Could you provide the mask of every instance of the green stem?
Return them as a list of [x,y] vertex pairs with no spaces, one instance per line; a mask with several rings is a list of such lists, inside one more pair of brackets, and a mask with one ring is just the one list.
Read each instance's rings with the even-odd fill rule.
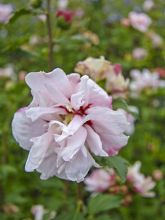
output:
[[80,183],[78,184],[77,185],[76,193],[77,195],[77,201],[81,201],[82,199],[82,190],[81,183]]
[[49,70],[52,70],[53,66],[53,41],[52,32],[51,17],[51,0],[47,0],[47,7],[46,20],[47,24],[48,38],[48,66]]

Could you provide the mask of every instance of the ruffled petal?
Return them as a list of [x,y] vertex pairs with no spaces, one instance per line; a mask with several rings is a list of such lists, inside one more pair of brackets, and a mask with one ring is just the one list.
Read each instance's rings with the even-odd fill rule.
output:
[[[80,182],[84,180],[84,176],[85,177],[92,166],[97,166],[96,162],[94,160],[86,149],[85,147],[79,151],[75,156],[66,166],[66,175],[68,179],[73,181]],[[84,156],[84,152],[82,151],[86,151],[86,156]]]
[[98,156],[98,155],[101,156],[108,156],[108,155],[103,149],[101,140],[99,136],[90,126],[86,125],[85,127],[86,127],[88,135],[87,136],[87,143],[89,148],[91,152]]
[[84,122],[81,116],[77,115],[75,115],[72,120],[68,125],[68,126],[65,125],[61,123],[59,124],[58,122],[54,122],[54,123],[58,123],[60,126],[61,124],[62,134],[60,135],[55,135],[55,139],[57,142],[61,142],[62,141],[68,137],[72,135],[82,126]]
[[91,104],[93,106],[101,106],[105,107],[112,108],[112,97],[107,94],[103,89],[96,84],[93,80],[89,79],[88,82],[88,88],[90,92],[89,97],[89,104]]
[[[68,99],[70,97],[71,91],[72,90],[71,85],[67,77],[63,71],[58,68],[49,73],[39,72],[38,73],[34,72],[28,74],[25,79],[27,84],[28,84],[32,91],[32,94],[38,96],[35,99],[39,101],[42,100],[42,102],[38,104],[42,105],[41,104],[45,106],[52,104],[65,104],[69,102]],[[44,101],[43,103],[43,99],[44,97]]]
[[88,116],[87,116],[90,121],[91,119],[93,123],[93,127],[97,133],[101,133],[103,132],[111,134],[120,134],[126,131],[129,125],[129,124],[126,117],[124,113],[120,111],[115,111],[111,109],[104,107],[92,107],[87,110]]
[[103,145],[104,146],[103,148],[108,154],[108,155],[112,156],[117,154],[120,149],[127,144],[128,140],[129,137],[123,134],[115,135],[111,135],[107,133],[102,132],[102,133],[99,134]]
[[66,111],[65,110],[58,107],[53,106],[51,107],[32,107],[27,109],[26,112],[26,116],[29,118],[33,121],[37,120],[37,119],[41,118],[45,120],[49,120],[57,118],[56,117],[57,113],[64,114],[66,114]]
[[98,105],[105,106],[111,108],[112,104],[112,98],[109,96],[108,96],[106,92],[101,88],[93,81],[87,76],[86,75],[82,77],[81,76],[81,80],[77,88],[77,93],[73,94],[71,97],[71,105],[75,108],[73,109],[77,110],[82,106],[92,105],[93,106],[100,106]]
[[45,121],[41,119],[39,119],[34,122],[33,122],[26,116],[25,112],[27,108],[23,108],[21,109],[15,113],[12,123],[12,129],[13,135],[14,137],[21,147],[29,151],[32,145],[31,138],[42,135],[47,129],[47,125]]
[[52,140],[52,135],[48,132],[42,135],[43,136],[36,137],[30,140],[34,143],[33,144],[30,150],[27,161],[26,162],[25,169],[27,172],[31,172],[38,168],[45,158],[48,153],[49,145],[51,144]]
[[87,132],[85,128],[81,127],[73,136],[68,137],[66,145],[62,150],[59,156],[60,158],[61,156],[64,161],[70,161],[74,156],[81,148],[82,147],[83,147],[87,136]]

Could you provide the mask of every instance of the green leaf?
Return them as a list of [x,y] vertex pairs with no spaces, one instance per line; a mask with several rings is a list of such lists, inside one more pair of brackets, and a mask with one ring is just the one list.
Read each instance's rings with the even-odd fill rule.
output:
[[85,219],[82,213],[75,214],[75,212],[74,211],[70,211],[66,213],[61,213],[60,215],[56,217],[56,220],[65,220],[63,219],[68,220],[85,220]]
[[124,99],[120,98],[116,99],[113,101],[113,109],[117,109],[121,108],[127,111],[128,110],[128,106],[126,101]]
[[91,197],[88,204],[88,210],[90,214],[96,214],[100,212],[110,210],[114,208],[118,208],[120,206],[121,202],[121,197],[118,196],[106,195],[101,194],[94,197]]
[[100,215],[95,219],[98,220],[110,220],[110,216],[108,215]]
[[21,9],[15,12],[12,16],[9,21],[9,23],[13,23],[19,18],[22,16],[30,14],[32,14],[32,10],[31,9],[27,9],[23,8],[24,9]]
[[129,163],[128,161],[123,158],[119,156],[114,156],[106,159],[107,165],[115,169],[120,177],[122,182],[125,182],[126,180],[127,171]]

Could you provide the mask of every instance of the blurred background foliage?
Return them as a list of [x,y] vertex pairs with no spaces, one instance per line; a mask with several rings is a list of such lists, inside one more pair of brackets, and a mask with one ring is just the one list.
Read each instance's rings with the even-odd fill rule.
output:
[[[28,105],[31,99],[29,90],[21,78],[21,73],[41,70],[48,71],[48,38],[46,22],[41,20],[38,16],[44,13],[46,1],[41,1],[9,0],[1,0],[5,4],[12,4],[14,11],[18,11],[8,24],[0,24],[0,67],[3,68],[9,64],[13,67],[15,74],[14,81],[7,77],[0,77],[0,189],[0,220],[28,220],[33,219],[31,212],[31,208],[36,204],[42,204],[46,211],[43,219],[72,220],[77,219],[81,220],[86,219],[106,220],[110,219],[117,220],[123,220],[134,219],[139,220],[148,219],[161,220],[165,219],[165,184],[163,179],[158,182],[155,189],[157,197],[150,199],[135,196],[133,203],[127,207],[120,206],[120,208],[111,210],[107,212],[101,212],[94,215],[88,215],[88,206],[89,194],[82,188],[84,188],[82,183],[77,190],[77,184],[68,182],[67,183],[54,177],[46,181],[40,181],[38,173],[24,173],[24,166],[27,153],[18,147],[12,136],[11,129],[11,122],[14,112],[21,107]],[[77,62],[90,56],[97,57],[103,56],[114,63],[121,63],[123,68],[123,72],[125,76],[129,77],[130,70],[136,68],[140,69],[147,68],[153,70],[157,68],[165,69],[165,41],[158,47],[154,46],[150,38],[144,33],[142,33],[130,27],[124,27],[121,23],[121,19],[127,17],[130,11],[144,11],[143,6],[144,0],[70,0],[68,4],[68,8],[77,13],[69,23],[60,17],[56,18],[56,13],[58,9],[58,1],[52,0],[51,14],[53,38],[53,66],[62,68],[68,73],[73,71]],[[142,161],[142,170],[147,175],[152,175],[153,171],[158,169],[165,172],[165,138],[164,134],[165,116],[165,91],[161,89],[156,91],[146,92],[136,99],[131,98],[126,101],[131,105],[136,105],[139,109],[139,115],[136,122],[135,132],[130,138],[128,145],[120,153],[131,163],[137,160]],[[152,18],[152,24],[150,30],[160,35],[162,39],[165,39],[165,0],[155,0],[154,7],[146,13]],[[147,56],[143,59],[134,59],[132,55],[132,50],[138,47],[143,48],[147,51]],[[80,203],[76,199],[80,192],[85,204]],[[80,212],[82,209],[86,217]],[[34,4],[38,1],[38,5]]]

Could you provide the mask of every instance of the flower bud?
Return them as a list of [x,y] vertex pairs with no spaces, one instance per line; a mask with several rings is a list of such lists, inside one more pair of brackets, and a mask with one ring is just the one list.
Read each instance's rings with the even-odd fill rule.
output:
[[42,0],[30,0],[30,5],[34,8],[39,8],[41,6],[42,2]]

